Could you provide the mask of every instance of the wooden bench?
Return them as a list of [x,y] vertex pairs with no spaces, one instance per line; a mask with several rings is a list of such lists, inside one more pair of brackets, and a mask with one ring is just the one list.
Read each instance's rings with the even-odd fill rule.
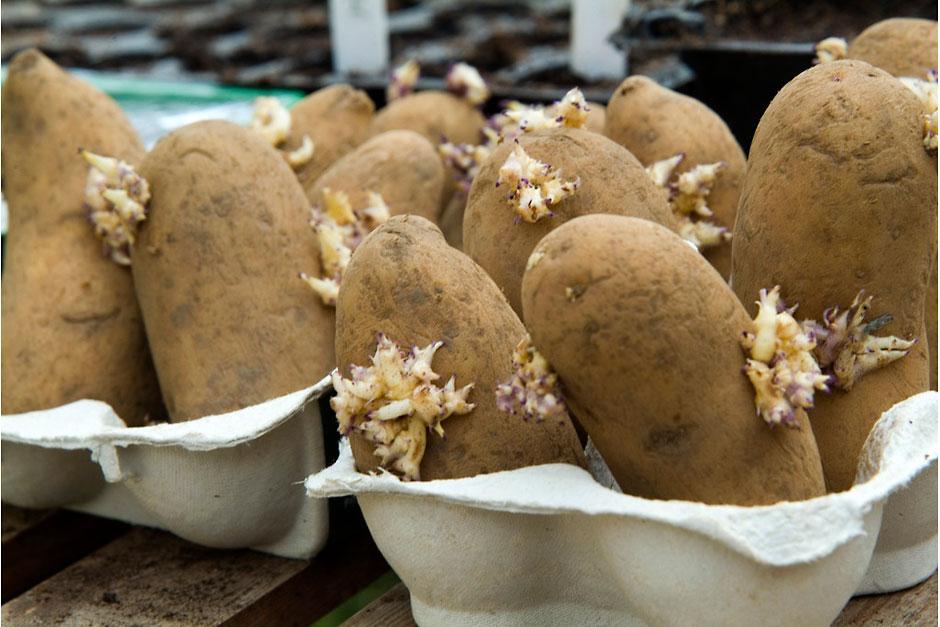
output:
[[[310,625],[389,572],[389,568],[374,544],[354,500],[347,498],[330,502],[331,537],[325,549],[311,561],[282,559],[250,551],[225,551],[202,548],[162,532],[66,511],[34,512],[2,505],[2,622],[6,625],[72,624],[79,625]],[[834,625],[842,627],[861,625],[937,625],[937,574],[918,586],[898,593],[852,599]],[[348,627],[413,625],[407,589],[400,583],[346,621]]]
[[309,625],[390,570],[372,541],[355,501],[342,499],[330,503],[331,538],[323,551],[310,561],[283,559],[246,550],[226,551],[203,548],[162,532],[64,511],[35,513],[3,505],[2,620],[3,625],[75,624],[86,625]]
[[[937,573],[935,572],[927,581],[910,589],[890,594],[858,597],[849,602],[837,620],[833,623],[833,627],[877,626],[920,626],[937,625],[938,611],[938,600]],[[414,627],[415,623],[411,614],[408,591],[402,584],[398,584],[381,597],[346,621],[343,627]]]

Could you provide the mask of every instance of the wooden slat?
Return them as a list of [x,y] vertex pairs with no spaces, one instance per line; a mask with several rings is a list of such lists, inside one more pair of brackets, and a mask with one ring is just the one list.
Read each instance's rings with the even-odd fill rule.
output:
[[31,510],[13,506],[3,503],[0,507],[0,520],[2,520],[2,540],[3,544],[12,539],[21,532],[35,525],[52,513],[50,510]]
[[416,627],[411,611],[409,593],[405,585],[400,583],[343,623],[343,627],[373,627],[377,626],[390,627]]
[[374,545],[364,524],[347,513],[336,520],[335,533],[327,547],[311,562],[283,559],[246,550],[222,551],[197,546],[160,531],[137,528],[4,605],[0,617],[5,625],[61,624],[156,625],[308,625],[389,569]]
[[226,622],[226,627],[245,627],[259,625],[307,625],[325,615],[348,598],[388,571],[389,567],[371,538],[357,505],[352,497],[331,501],[331,534],[329,544],[299,574]]
[[[928,625],[937,625],[938,615],[938,595],[937,572],[932,577],[920,585],[906,590],[888,594],[863,596],[851,600],[834,623],[832,627],[851,627],[875,625],[888,625],[900,627]],[[399,584],[344,623],[344,627],[414,627],[415,623],[411,614],[409,594],[404,585]]]
[[2,602],[5,603],[125,533],[129,529],[129,525],[73,512],[62,511],[35,513],[4,505],[2,512],[3,520],[2,569]]
[[842,627],[870,625],[914,626],[938,624],[938,588],[937,573],[935,572],[930,578],[918,586],[894,593],[879,595],[868,595],[852,599],[847,605],[838,619],[833,623],[833,627]]

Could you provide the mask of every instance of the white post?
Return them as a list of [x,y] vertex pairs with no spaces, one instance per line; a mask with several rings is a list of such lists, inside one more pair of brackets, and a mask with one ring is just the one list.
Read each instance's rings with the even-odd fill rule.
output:
[[330,33],[334,72],[341,74],[355,73],[370,74],[382,74],[388,70],[389,60],[389,42],[386,0],[329,0],[329,11]]
[[607,42],[607,37],[619,28],[622,20],[629,8],[630,0],[572,0],[571,49],[571,67],[572,71],[588,79],[619,79],[624,77],[627,70],[625,53]]

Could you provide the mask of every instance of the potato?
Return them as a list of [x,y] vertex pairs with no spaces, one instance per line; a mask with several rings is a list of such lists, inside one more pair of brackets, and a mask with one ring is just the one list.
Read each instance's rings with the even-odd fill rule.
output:
[[422,135],[435,146],[445,138],[451,142],[458,143],[477,144],[482,141],[481,133],[486,121],[478,110],[463,99],[448,92],[436,91],[423,91],[408,95],[390,102],[373,117],[369,132],[371,137],[387,131],[398,129],[412,130]]
[[2,290],[2,404],[4,413],[10,414],[49,408],[84,398],[108,402],[128,425],[141,425],[147,416],[158,418],[164,414],[130,272],[103,255],[83,205],[89,166],[77,152],[80,147],[137,163],[143,155],[143,146],[118,104],[93,87],[68,74],[36,50],[26,50],[12,59],[2,94],[2,156],[4,193],[9,204],[10,223]]
[[[621,82],[608,103],[604,132],[606,136],[628,149],[645,166],[681,153],[686,155],[677,168],[677,173],[687,172],[696,166],[720,162],[726,164],[708,198],[708,205],[715,214],[711,221],[730,230],[733,226],[746,164],[744,153],[724,121],[715,112],[699,101],[660,86],[650,79],[642,76],[632,76]],[[731,246],[725,243],[701,251],[715,268],[727,279],[731,269]]]
[[799,305],[800,317],[820,321],[826,309],[836,306],[845,311],[861,289],[874,298],[870,319],[889,312],[895,318],[887,330],[893,336],[918,339],[913,351],[904,358],[862,378],[848,393],[837,391],[827,396],[818,395],[815,409],[810,413],[830,491],[845,490],[853,484],[860,450],[873,424],[891,405],[928,388],[928,362],[924,323],[924,305],[935,249],[937,181],[936,162],[924,149],[920,102],[917,97],[886,72],[859,61],[838,61],[819,65],[798,75],[777,94],[760,121],[753,142],[735,230],[732,286],[742,302],[753,303],[760,289],[780,285],[787,305]]
[[408,213],[420,215],[434,221],[438,218],[445,175],[444,167],[434,146],[419,134],[405,130],[396,130],[375,136],[334,163],[313,185],[311,198],[315,202],[320,202],[323,188],[347,193],[353,207],[365,206],[367,202],[367,191],[373,191],[381,194],[392,215]]
[[583,128],[596,133],[603,134],[606,123],[606,109],[605,105],[593,102],[588,102],[588,118]]
[[[371,137],[395,129],[411,130],[422,135],[436,147],[445,139],[450,142],[458,144],[478,144],[483,141],[482,130],[486,122],[479,110],[462,98],[449,92],[439,91],[423,91],[406,95],[389,103],[374,116],[369,132]],[[448,167],[445,177],[445,183],[441,201],[441,211],[445,208],[458,190],[454,182],[455,172]]]
[[319,273],[318,244],[309,223],[308,203],[292,171],[279,154],[256,133],[226,122],[212,121],[188,125],[164,137],[145,158],[140,170],[151,186],[150,218],[142,226],[133,258],[134,279],[166,405],[174,422],[240,409],[309,386],[327,374],[332,367],[333,315],[297,275],[300,269]]
[[374,104],[366,93],[343,83],[321,89],[305,97],[291,108],[291,129],[289,137],[282,147],[286,152],[299,148],[305,135],[314,141],[314,153],[312,159],[295,171],[311,203],[319,201],[313,186],[322,174],[338,159],[363,142],[367,137],[374,110]]
[[438,221],[439,225],[448,244],[459,250],[463,250],[463,222],[467,201],[467,195],[460,191],[452,195],[450,200],[444,208]]
[[615,215],[590,215],[573,219],[548,234],[537,246],[523,281],[524,320],[535,345],[554,367],[565,387],[569,406],[587,431],[625,493],[648,498],[692,500],[715,504],[755,505],[810,498],[824,494],[822,471],[812,431],[803,413],[800,429],[772,428],[755,414],[754,391],[742,371],[745,360],[738,338],[752,326],[746,311],[716,271],[675,233],[650,221]]
[[937,31],[938,27],[937,21],[912,18],[892,18],[875,23],[864,30],[849,45],[847,54],[849,59],[860,60],[881,68],[897,77],[907,76],[924,79],[928,71],[937,69],[938,39]]
[[927,337],[929,361],[930,390],[938,390],[938,361],[937,357],[938,323],[938,308],[940,304],[938,300],[938,288],[937,257],[935,253],[931,276],[928,283],[928,293],[925,303],[925,324]]
[[580,179],[580,187],[569,197],[551,206],[554,216],[532,223],[524,222],[516,223],[516,214],[508,203],[506,186],[496,187],[500,169],[514,149],[513,142],[503,142],[482,166],[471,187],[463,224],[464,251],[487,271],[506,296],[515,311],[521,313],[520,287],[527,259],[538,241],[553,229],[574,217],[591,213],[610,213],[644,218],[675,228],[676,222],[663,192],[655,186],[638,161],[625,149],[604,137],[586,130],[567,128],[534,131],[519,137],[519,143],[529,156],[549,164],[560,172],[564,180]]
[[[848,57],[865,61],[898,77],[911,77],[925,79],[928,71],[937,68],[938,45],[937,40],[937,21],[908,18],[893,18],[876,23],[861,33],[849,46]],[[930,363],[930,389],[937,390],[937,287],[938,277],[935,262],[930,280],[925,313],[927,325],[927,338]]]
[[[403,347],[423,347],[439,340],[445,342],[433,358],[433,370],[441,375],[440,386],[454,375],[458,388],[473,383],[468,400],[476,406],[469,414],[452,416],[442,422],[446,439],[430,432],[420,471],[421,480],[465,477],[532,465],[557,462],[584,465],[582,450],[568,417],[539,422],[509,415],[496,409],[495,385],[511,376],[511,354],[527,332],[485,271],[460,252],[448,246],[437,226],[418,216],[396,216],[370,235],[357,249],[346,272],[337,305],[336,344],[337,366],[345,377],[351,365],[367,365],[376,348],[376,334],[383,333]],[[363,472],[375,470],[380,459],[373,454],[374,446],[355,430],[350,437],[358,469]]]

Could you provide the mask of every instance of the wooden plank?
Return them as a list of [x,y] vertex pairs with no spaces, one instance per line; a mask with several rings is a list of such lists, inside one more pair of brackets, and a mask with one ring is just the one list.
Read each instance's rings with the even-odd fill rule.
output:
[[391,627],[416,627],[411,611],[409,593],[404,584],[398,584],[378,599],[354,615],[350,619],[343,623],[343,627],[372,627],[376,626]]
[[348,598],[388,571],[389,567],[374,543],[353,497],[331,500],[331,534],[329,543],[304,570],[290,580],[226,622],[226,627],[245,627],[259,625],[307,625],[325,615]]
[[[936,571],[926,582],[909,589],[889,594],[864,596],[851,599],[832,627],[851,627],[873,625],[890,625],[900,627],[927,625],[937,625],[938,615],[938,591]],[[399,584],[344,623],[344,627],[415,627],[411,612],[409,594],[403,583]]]
[[389,569],[361,521],[347,515],[337,520],[336,533],[322,553],[309,562],[279,558],[246,550],[232,551],[213,550],[191,544],[162,531],[137,528],[2,606],[0,618],[5,625],[62,624],[155,625],[308,625]]
[[938,624],[938,586],[937,573],[935,572],[930,578],[917,586],[894,593],[878,595],[868,595],[855,598],[849,602],[838,619],[833,623],[833,627],[845,627],[867,625],[913,626]]
[[31,527],[50,515],[52,512],[49,510],[31,510],[17,507],[3,503],[0,507],[0,525],[2,525],[2,541],[5,545],[7,541],[12,539],[21,532]]
[[5,603],[125,533],[129,527],[123,523],[72,512],[63,511],[36,513],[4,505],[2,512],[3,519],[2,570],[2,602]]

